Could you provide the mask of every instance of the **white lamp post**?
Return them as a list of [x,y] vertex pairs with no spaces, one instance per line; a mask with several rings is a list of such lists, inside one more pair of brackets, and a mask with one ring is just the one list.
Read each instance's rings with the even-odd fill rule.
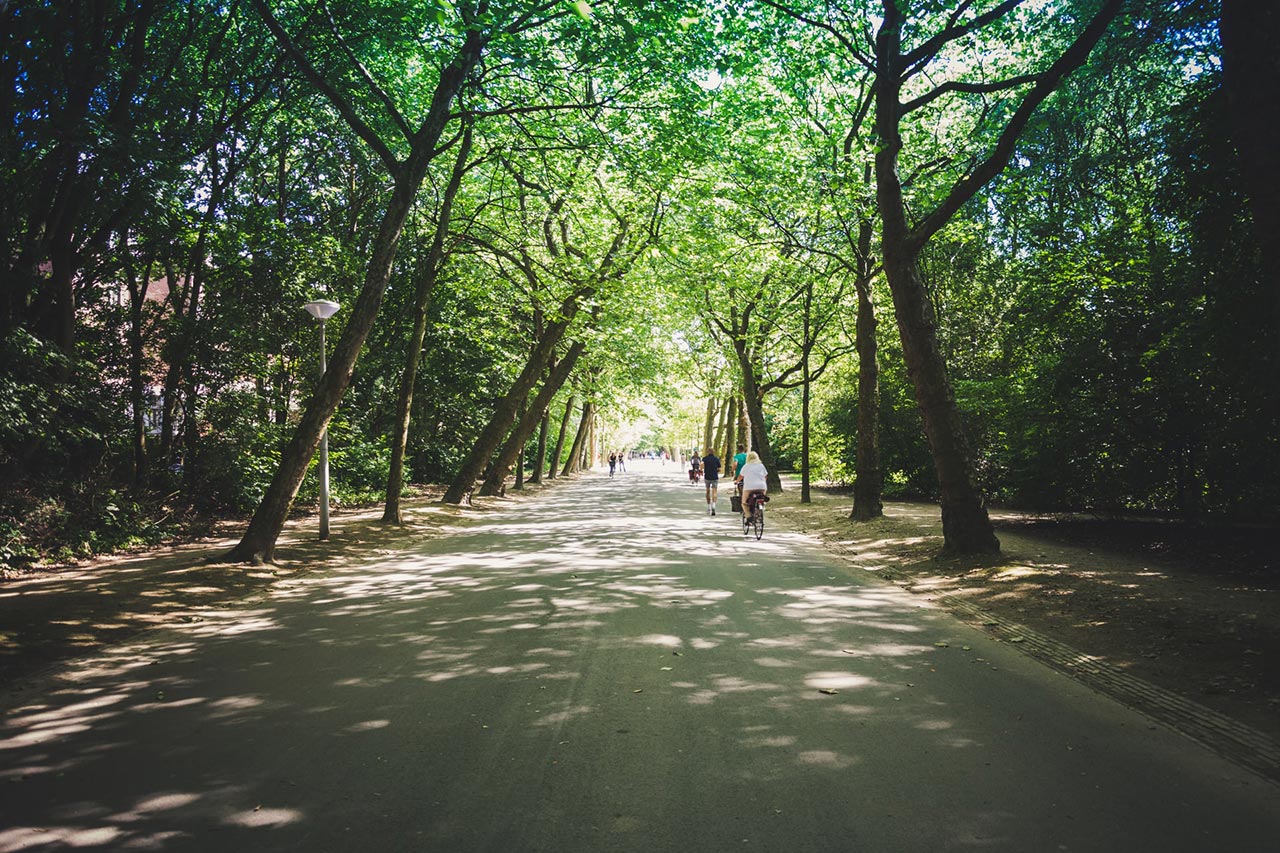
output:
[[[329,516],[329,482],[327,426],[322,433],[320,444],[320,521],[319,540],[328,540],[330,531]],[[319,321],[320,335],[320,377],[323,378],[327,370],[326,359],[325,328],[326,320],[337,312],[341,306],[337,303],[329,300],[314,300],[304,304],[305,310]]]

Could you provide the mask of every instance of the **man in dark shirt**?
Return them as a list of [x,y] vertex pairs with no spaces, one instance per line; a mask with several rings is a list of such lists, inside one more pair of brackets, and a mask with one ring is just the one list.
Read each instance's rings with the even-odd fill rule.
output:
[[714,449],[709,448],[707,452],[702,458],[702,465],[705,482],[708,514],[712,516],[716,515],[716,505],[718,494],[718,482],[721,466],[721,461],[715,453]]

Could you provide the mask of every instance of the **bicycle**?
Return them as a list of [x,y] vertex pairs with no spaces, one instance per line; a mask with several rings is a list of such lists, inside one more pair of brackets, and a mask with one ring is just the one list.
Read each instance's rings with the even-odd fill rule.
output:
[[744,511],[742,516],[743,530],[744,537],[749,537],[753,532],[756,540],[760,540],[763,534],[764,526],[764,499],[757,499],[750,512],[745,511],[746,507],[744,503]]

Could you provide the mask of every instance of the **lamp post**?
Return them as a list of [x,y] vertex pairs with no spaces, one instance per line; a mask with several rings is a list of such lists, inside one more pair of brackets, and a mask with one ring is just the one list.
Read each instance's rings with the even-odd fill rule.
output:
[[[328,540],[330,531],[329,516],[329,482],[327,424],[321,436],[319,451],[320,455],[319,464],[320,487],[319,540]],[[337,312],[341,306],[337,303],[329,300],[313,300],[304,304],[304,309],[319,321],[320,337],[320,377],[322,380],[327,370],[326,359],[325,328],[326,320]]]

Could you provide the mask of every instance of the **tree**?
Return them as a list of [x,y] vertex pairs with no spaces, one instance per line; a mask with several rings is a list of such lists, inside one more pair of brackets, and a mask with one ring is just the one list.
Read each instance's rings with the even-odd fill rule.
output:
[[435,233],[424,260],[416,292],[414,321],[399,389],[395,422],[391,436],[391,455],[383,521],[401,525],[400,498],[403,487],[404,457],[411,417],[413,394],[431,300],[440,269],[445,259],[445,241],[451,220],[453,204],[467,168],[473,139],[473,127],[467,124],[457,152],[455,164],[444,192],[436,219]]
[[[1121,0],[1107,0],[1069,46],[1044,71],[991,81],[949,81],[903,102],[904,83],[917,76],[952,43],[1001,21],[1021,4],[1008,0],[983,14],[965,15],[968,3],[958,7],[935,34],[914,47],[904,48],[902,36],[907,16],[894,0],[885,0],[883,22],[873,45],[876,80],[876,133],[880,146],[875,165],[885,274],[891,289],[906,361],[936,465],[941,492],[945,550],[960,554],[994,551],[999,549],[974,472],[972,457],[936,334],[936,315],[918,268],[918,258],[929,238],[943,228],[961,206],[1005,167],[1016,141],[1031,116],[1068,73],[1079,67],[1123,6]],[[991,152],[956,182],[948,193],[913,226],[909,220],[897,161],[904,147],[902,119],[950,92],[998,92],[1030,86],[1001,130]]]
[[[255,7],[283,48],[312,83],[319,88],[362,140],[378,154],[394,183],[371,253],[362,287],[325,374],[312,397],[276,473],[239,544],[226,556],[229,561],[271,562],[275,543],[311,458],[350,381],[359,352],[377,317],[403,227],[429,164],[438,153],[438,143],[451,117],[449,108],[489,42],[504,30],[517,32],[530,24],[544,8],[485,29],[480,21],[485,6],[458,5],[463,30],[435,84],[426,113],[416,128],[411,127],[388,95],[356,59],[366,91],[394,129],[395,141],[409,149],[402,159],[378,130],[361,117],[354,103],[316,67],[263,0],[254,0]],[[333,50],[352,59],[349,47],[336,27],[332,30]]]

